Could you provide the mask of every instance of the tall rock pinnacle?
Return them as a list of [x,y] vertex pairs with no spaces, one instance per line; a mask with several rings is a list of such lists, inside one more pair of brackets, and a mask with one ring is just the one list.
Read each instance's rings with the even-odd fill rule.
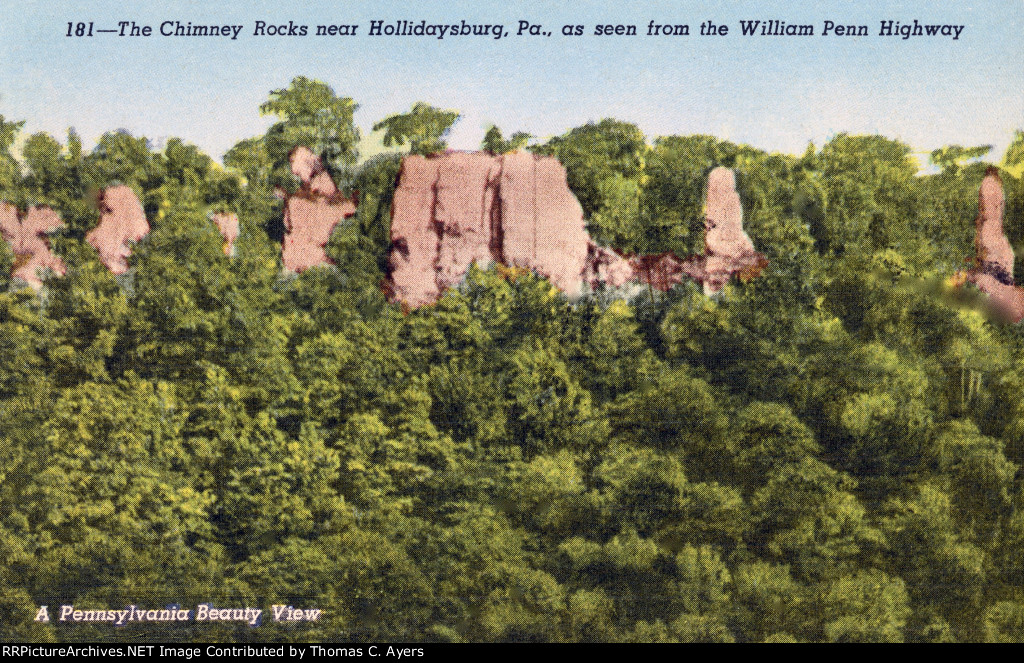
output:
[[744,230],[742,208],[733,173],[730,169],[719,167],[710,172],[708,181],[705,222],[705,249],[703,255],[693,257],[684,262],[683,269],[691,278],[703,284],[705,295],[711,295],[719,293],[734,273],[740,273],[756,275],[767,263],[766,258],[755,250],[752,242]]
[[320,159],[305,147],[299,147],[292,151],[290,158],[292,172],[302,183],[300,190],[286,199],[284,218],[285,233],[282,249],[282,262],[287,270],[301,272],[313,266],[331,264],[325,249],[336,226],[342,220],[355,214],[356,208],[354,204],[339,193],[330,175],[324,168]]
[[100,193],[99,202],[101,216],[99,224],[86,235],[86,241],[96,249],[102,262],[112,273],[120,275],[128,270],[127,258],[131,255],[131,244],[140,240],[149,233],[150,227],[141,204],[132,189],[127,186],[121,185],[106,188]]
[[998,314],[1015,323],[1024,319],[1024,289],[1014,286],[1014,257],[1012,248],[1003,230],[1004,198],[1002,182],[996,168],[990,168],[981,184],[979,192],[979,212],[976,222],[976,234],[975,238],[977,266],[967,276],[981,291],[989,295],[991,304]]

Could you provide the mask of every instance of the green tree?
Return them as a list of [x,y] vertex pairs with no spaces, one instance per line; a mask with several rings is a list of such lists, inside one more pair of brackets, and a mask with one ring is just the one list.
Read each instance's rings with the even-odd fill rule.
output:
[[653,386],[626,394],[609,407],[609,419],[612,426],[613,439],[638,447],[646,447],[681,453],[685,459],[687,472],[702,481],[730,482],[734,469],[734,442],[727,433],[728,420],[720,405],[718,395],[705,381],[694,376],[684,367],[663,373]]
[[1003,162],[1004,166],[1010,169],[1019,169],[1015,176],[1020,177],[1019,167],[1024,161],[1024,131],[1017,129],[1014,134],[1014,139],[1008,147],[1004,155]]
[[872,525],[863,506],[852,492],[856,485],[854,481],[817,460],[808,458],[773,472],[765,486],[754,494],[750,507],[754,526],[750,533],[750,545],[765,560],[790,563],[795,576],[802,580],[821,581],[853,570],[877,554],[884,542],[883,534]]
[[821,450],[815,442],[811,432],[786,406],[776,403],[753,402],[740,411],[736,418],[738,441],[737,463],[740,481],[746,486],[753,488],[761,485],[771,472],[784,466],[801,462],[804,458],[814,458]]
[[829,584],[816,596],[817,610],[823,621],[823,640],[829,642],[902,642],[904,638],[903,629],[910,612],[904,583],[898,578],[892,578],[879,571],[873,569],[838,578]]
[[605,306],[596,301],[580,301],[570,310],[561,335],[561,345],[565,352],[568,366],[575,376],[592,395],[596,404],[603,404],[636,389],[651,385],[662,367],[654,353],[644,342],[633,309],[623,299],[614,299]]
[[[297,75],[286,88],[271,90],[269,100],[260,105],[260,112],[265,115],[274,115],[282,119],[269,128],[262,139],[275,176],[290,182],[289,155],[294,148],[304,145],[320,157],[331,173],[345,184],[350,178],[358,156],[357,148],[361,135],[352,118],[358,106],[350,97],[338,97],[331,87],[320,81]],[[233,161],[244,165],[250,171],[255,166],[251,148],[245,148],[246,155],[236,153]]]
[[913,185],[917,167],[911,157],[911,148],[905,144],[879,136],[852,136],[843,132],[824,145],[816,158],[825,195],[825,211],[822,228],[811,228],[822,252],[831,252],[836,258],[848,254],[863,254],[886,248],[895,248],[911,259],[927,247],[922,247],[911,227],[917,209],[917,196]]
[[1024,642],[1024,606],[1020,602],[1004,601],[991,606],[985,613],[985,642],[1016,643]]
[[131,374],[114,384],[87,383],[64,391],[39,433],[40,443],[30,466],[35,478],[22,491],[19,508],[35,560],[31,592],[37,603],[55,605],[101,600],[106,605],[127,605],[133,602],[155,606],[201,600],[212,589],[206,581],[218,575],[216,551],[209,547],[211,495],[195,479],[193,457],[181,438],[185,415],[173,387],[167,383],[147,382]]
[[812,616],[809,609],[807,588],[797,583],[791,576],[788,567],[759,561],[739,563],[732,575],[732,620],[741,641],[761,642],[773,637],[800,635],[810,638],[808,621]]
[[526,145],[533,136],[528,133],[520,131],[513,134],[509,139],[505,139],[500,129],[493,124],[486,133],[481,145],[481,149],[496,155],[504,154],[517,151],[525,147]]
[[963,163],[967,161],[981,158],[990,152],[994,146],[990,145],[985,145],[967,148],[960,145],[948,145],[933,151],[930,156],[930,161],[943,170],[959,168]]
[[[937,615],[959,639],[973,640],[977,631],[976,619],[981,608],[987,579],[986,569],[989,564],[985,551],[970,541],[971,537],[958,526],[955,509],[948,493],[932,483],[925,483],[913,487],[906,498],[893,498],[886,505],[882,527],[888,541],[892,568],[907,584],[908,593],[919,616]],[[923,639],[935,636],[930,620],[917,617],[913,637]]]
[[[145,193],[160,186],[165,173],[161,159],[152,149],[150,141],[144,137],[136,137],[124,129],[103,134],[95,147],[85,158],[85,168],[89,182],[98,189],[117,184],[123,184],[132,188],[141,201],[147,202]],[[150,201],[150,206],[146,210],[148,218],[154,216],[157,210]]]
[[21,170],[20,166],[10,151],[25,122],[8,122],[0,114],[0,195],[6,200],[13,198],[18,188],[20,188]]
[[511,356],[507,381],[509,411],[508,426],[513,440],[520,444],[527,455],[563,449],[586,450],[603,443],[607,436],[607,424],[593,406],[590,394],[572,378],[565,363],[552,350],[537,342],[522,347]]
[[[68,131],[67,145],[63,146],[48,134],[38,133],[31,136],[25,142],[22,152],[28,171],[23,181],[24,191],[32,204],[43,204],[53,207],[59,214],[64,224],[61,235],[81,239],[97,222],[98,216],[95,204],[93,183],[83,155],[81,140],[73,128]],[[66,249],[55,237],[52,243],[60,249]]]
[[445,137],[460,116],[457,111],[439,109],[422,102],[416,102],[408,113],[392,115],[372,126],[374,131],[384,131],[383,143],[387,147],[409,144],[410,154],[428,155],[444,151],[446,148]]

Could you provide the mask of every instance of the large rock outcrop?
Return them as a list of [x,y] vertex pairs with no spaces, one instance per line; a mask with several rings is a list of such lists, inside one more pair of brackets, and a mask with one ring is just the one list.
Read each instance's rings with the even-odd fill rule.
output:
[[693,279],[703,284],[705,294],[712,295],[720,292],[733,274],[739,273],[746,277],[756,276],[767,263],[766,258],[755,250],[752,242],[743,229],[742,207],[736,187],[734,174],[729,168],[717,167],[709,174],[706,204],[705,235],[705,249],[703,255],[691,257],[682,264],[682,270]]
[[96,249],[104,265],[113,273],[119,275],[125,273],[128,269],[127,259],[131,254],[132,244],[139,241],[149,233],[150,227],[139,199],[129,186],[120,185],[106,188],[100,193],[98,201],[101,215],[99,224],[86,235],[86,241]]
[[282,262],[287,270],[301,272],[313,266],[333,264],[326,254],[326,246],[335,228],[342,220],[355,214],[356,210],[355,204],[339,193],[329,174],[324,168],[320,159],[307,148],[299,147],[292,151],[290,158],[292,172],[303,183],[297,193],[286,197],[284,220],[285,232],[282,249]]
[[42,278],[48,269],[57,275],[64,275],[67,269],[60,257],[53,254],[46,238],[46,234],[62,226],[62,221],[54,210],[45,206],[35,206],[30,208],[23,214],[14,206],[5,202],[0,204],[0,233],[5,241],[9,244],[15,257],[11,276],[25,282],[38,290],[42,285]]
[[583,283],[607,275],[624,282],[629,268],[620,256],[595,246],[586,233],[581,206],[567,186],[565,170],[556,159],[519,152],[500,156],[483,153],[452,153],[433,157],[411,156],[404,159],[392,205],[392,251],[389,263],[392,297],[413,308],[435,301],[444,289],[459,283],[473,262],[483,266],[493,262],[535,270],[568,294],[578,294]]
[[706,293],[716,294],[737,271],[752,275],[766,263],[742,229],[742,210],[731,170],[721,168],[711,172],[708,195],[708,217],[705,253],[685,261],[672,254],[626,257],[609,248],[597,246],[586,232],[581,206],[567,185],[565,168],[554,158],[519,152],[498,156],[482,153],[450,153],[433,157],[409,156],[403,162],[392,206],[392,250],[390,258],[390,289],[392,298],[414,308],[434,302],[446,288],[457,285],[473,262],[483,266],[493,262],[534,270],[569,295],[578,295],[585,284],[594,289],[603,284],[617,288],[637,279],[665,292],[688,276],[704,284]]
[[989,301],[997,314],[1015,323],[1024,319],[1024,290],[1014,285],[1014,254],[1003,229],[1004,197],[1001,179],[996,168],[990,168],[982,181],[979,192],[979,212],[976,222],[976,267],[968,274],[968,279],[990,297]]

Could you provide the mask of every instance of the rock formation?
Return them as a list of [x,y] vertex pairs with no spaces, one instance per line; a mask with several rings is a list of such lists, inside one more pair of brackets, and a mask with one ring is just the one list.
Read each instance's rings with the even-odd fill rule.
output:
[[86,235],[86,241],[96,249],[103,264],[115,274],[120,275],[128,270],[127,258],[131,255],[132,243],[139,241],[149,233],[150,227],[141,204],[132,189],[127,186],[121,185],[105,188],[98,199],[101,216],[99,224]]
[[55,211],[45,206],[30,207],[26,213],[20,214],[15,206],[5,203],[0,203],[0,233],[5,241],[10,245],[15,257],[11,277],[22,280],[38,290],[42,285],[42,277],[47,269],[58,275],[64,275],[66,271],[65,265],[59,256],[53,254],[47,241],[46,234],[60,227],[63,223]]
[[979,192],[979,214],[976,220],[976,233],[975,244],[977,253],[978,269],[981,273],[990,275],[1004,285],[1013,285],[1014,255],[1009,242],[1004,233],[1003,227],[1004,199],[1001,180],[996,169],[990,168],[983,180]]
[[303,184],[296,194],[286,197],[284,219],[285,233],[282,249],[282,260],[286,269],[297,273],[314,266],[332,264],[326,253],[325,248],[336,225],[344,219],[355,214],[356,208],[352,202],[340,194],[329,174],[324,168],[320,159],[307,148],[299,147],[292,151],[290,158],[292,172]]
[[582,209],[567,184],[565,170],[556,159],[518,152],[499,156],[482,153],[451,153],[433,157],[411,156],[404,159],[392,207],[392,250],[390,260],[390,290],[392,298],[414,308],[434,302],[446,288],[457,285],[473,262],[485,267],[490,261],[533,270],[571,296],[579,294],[584,284],[596,289],[602,284],[618,287],[637,279],[665,292],[688,275],[704,284],[707,294],[717,293],[735,272],[753,276],[767,261],[756,251],[742,228],[742,211],[731,170],[720,168],[712,172],[709,184],[706,253],[684,261],[672,254],[626,257],[611,249],[597,246],[585,230]]
[[217,227],[224,240],[223,248],[224,252],[228,257],[234,255],[234,243],[237,239],[239,235],[239,220],[235,214],[227,213],[217,213],[212,216],[211,220]]
[[1024,290],[1014,285],[1014,257],[1012,249],[1003,229],[1004,199],[1001,179],[996,168],[990,168],[983,180],[979,192],[979,212],[976,222],[976,266],[967,277],[983,292],[990,296],[990,303],[998,314],[1016,323],[1024,319]]
[[743,229],[742,220],[742,207],[735,186],[735,176],[729,168],[717,167],[709,174],[706,205],[705,236],[705,249],[702,255],[692,257],[683,263],[682,270],[693,279],[703,284],[705,295],[712,295],[720,292],[733,274],[739,273],[748,278],[756,276],[767,263],[766,258],[755,250],[752,242]]
[[435,157],[410,156],[403,161],[392,209],[392,247],[390,271],[392,297],[413,308],[435,301],[443,290],[460,282],[473,261],[482,266],[492,262],[532,269],[569,294],[578,294],[583,283],[606,273],[624,283],[629,266],[613,252],[594,246],[585,230],[582,209],[566,183],[566,172],[557,159],[521,153],[494,156],[483,153],[451,153]]

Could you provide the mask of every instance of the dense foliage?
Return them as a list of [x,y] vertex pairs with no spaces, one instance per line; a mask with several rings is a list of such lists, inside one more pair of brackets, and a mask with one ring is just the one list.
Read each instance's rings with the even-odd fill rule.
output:
[[[0,280],[0,639],[591,641],[1019,641],[1024,639],[1024,399],[1024,355],[1019,327],[995,324],[952,294],[948,280],[971,254],[984,150],[960,147],[935,154],[941,172],[920,176],[907,146],[884,137],[840,135],[800,156],[773,154],[703,136],[644,137],[632,124],[611,120],[585,125],[532,149],[562,158],[596,238],[628,250],[692,252],[702,250],[703,191],[711,167],[735,168],[749,235],[771,261],[763,276],[710,299],[688,282],[663,295],[644,289],[594,292],[570,302],[542,278],[499,267],[476,269],[437,303],[404,315],[381,294],[397,157],[356,161],[352,101],[301,77],[262,107],[281,118],[265,135],[240,142],[225,156],[226,170],[194,147],[172,138],[161,150],[124,132],[109,133],[87,154],[73,131],[64,142],[34,134],[11,156],[21,124],[0,120],[0,199],[57,208],[67,226],[51,239],[69,269],[38,294]],[[312,142],[336,177],[359,191],[360,213],[335,233],[329,251],[338,266],[284,275],[274,234],[283,213],[273,187],[295,188],[283,161],[294,137]],[[194,606],[207,602],[223,607],[287,605],[324,610],[311,624],[78,625],[33,622],[38,605],[94,608]],[[136,246],[128,275],[114,278],[82,239],[98,218],[91,196],[116,181],[133,187],[143,202],[154,231]],[[421,105],[386,128],[415,149],[437,143],[452,119]],[[1024,186],[1004,169],[1010,240],[1024,240]],[[234,257],[225,256],[209,212],[238,212],[243,226]],[[0,247],[0,273],[6,275],[14,256]],[[516,149],[506,145],[498,130],[487,149]],[[1008,154],[1018,163],[1023,133]]]

